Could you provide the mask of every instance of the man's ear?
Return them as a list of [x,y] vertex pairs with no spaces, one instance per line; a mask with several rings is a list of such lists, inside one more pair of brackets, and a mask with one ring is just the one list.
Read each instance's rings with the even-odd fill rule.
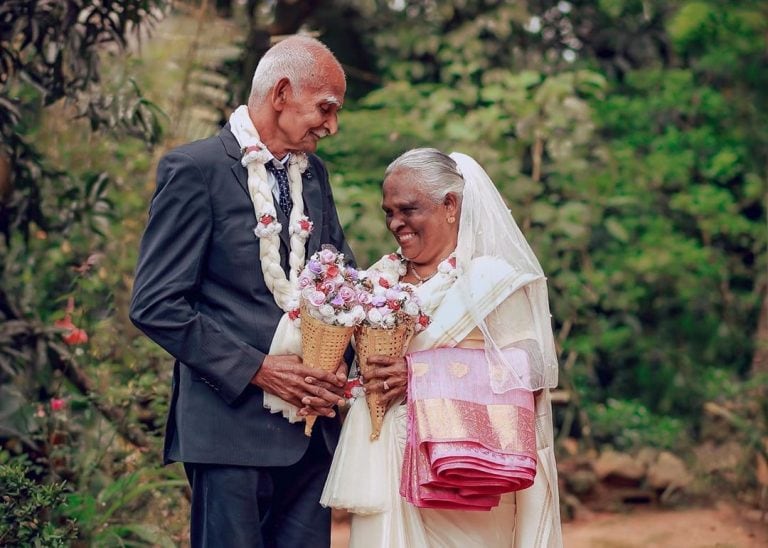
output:
[[273,87],[270,97],[274,111],[281,111],[285,108],[288,99],[292,93],[290,81],[286,78],[281,78]]

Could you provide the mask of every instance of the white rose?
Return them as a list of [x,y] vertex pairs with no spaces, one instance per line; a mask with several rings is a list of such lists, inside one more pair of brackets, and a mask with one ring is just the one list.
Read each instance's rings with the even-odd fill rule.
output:
[[366,316],[365,312],[362,306],[358,305],[353,307],[350,313],[353,319],[355,324],[356,324],[364,320]]
[[369,322],[374,325],[379,325],[382,320],[382,314],[377,308],[373,308],[368,311],[367,316]]
[[412,301],[407,301],[403,307],[404,312],[408,315],[415,316],[419,314],[419,306]]

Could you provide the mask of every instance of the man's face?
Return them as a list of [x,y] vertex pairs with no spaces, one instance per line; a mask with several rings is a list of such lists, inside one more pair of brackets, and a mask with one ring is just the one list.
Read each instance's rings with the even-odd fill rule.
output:
[[318,142],[321,138],[335,134],[338,129],[338,112],[343,103],[346,86],[343,75],[335,66],[330,69],[326,71],[327,77],[324,81],[317,84],[310,82],[297,91],[288,85],[285,91],[285,100],[278,115],[277,124],[283,151],[275,151],[276,153],[293,151],[316,152]]

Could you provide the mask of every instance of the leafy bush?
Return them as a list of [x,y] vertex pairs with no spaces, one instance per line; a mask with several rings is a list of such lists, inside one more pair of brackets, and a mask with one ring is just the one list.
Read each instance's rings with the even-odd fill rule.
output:
[[599,442],[610,443],[618,449],[625,450],[630,450],[645,446],[651,446],[666,449],[679,449],[686,445],[689,438],[682,421],[676,418],[659,416],[651,412],[642,404],[635,401],[610,399],[604,404],[600,404],[587,407],[587,412],[590,419],[595,440]]
[[0,546],[30,546],[63,547],[76,537],[76,529],[73,521],[58,519],[66,505],[66,486],[64,482],[49,484],[41,483],[33,479],[32,470],[28,460],[24,458],[14,458],[0,465]]

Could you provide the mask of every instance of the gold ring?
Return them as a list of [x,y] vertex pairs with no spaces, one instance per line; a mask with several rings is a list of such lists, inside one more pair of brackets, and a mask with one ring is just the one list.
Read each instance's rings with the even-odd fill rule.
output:
[[383,383],[383,387],[384,391],[388,391],[390,388],[386,380]]

